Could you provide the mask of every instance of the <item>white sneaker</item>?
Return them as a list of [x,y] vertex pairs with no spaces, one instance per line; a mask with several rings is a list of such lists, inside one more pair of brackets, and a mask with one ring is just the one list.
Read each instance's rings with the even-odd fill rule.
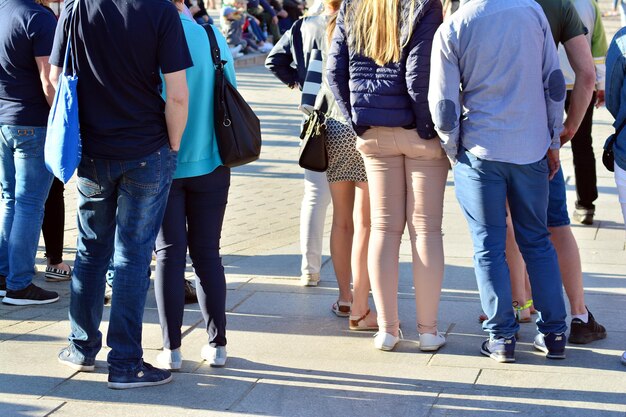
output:
[[163,351],[157,355],[157,361],[161,368],[169,370],[179,370],[182,366],[182,355],[179,348],[172,350],[164,348],[163,347]]
[[225,365],[227,358],[227,352],[225,346],[220,346],[214,347],[210,345],[204,345],[201,351],[201,357],[208,362],[211,367],[222,367]]
[[383,332],[378,332],[374,335],[375,339],[374,342],[374,346],[378,349],[385,351],[392,351],[402,338],[402,334],[400,330],[399,331],[398,336],[394,336],[391,334]]
[[420,344],[419,349],[422,351],[436,351],[447,342],[445,338],[439,331],[436,335],[429,333],[420,334],[419,337]]
[[320,274],[318,273],[314,273],[312,274],[303,274],[300,278],[300,285],[302,286],[311,287],[317,287],[320,281]]

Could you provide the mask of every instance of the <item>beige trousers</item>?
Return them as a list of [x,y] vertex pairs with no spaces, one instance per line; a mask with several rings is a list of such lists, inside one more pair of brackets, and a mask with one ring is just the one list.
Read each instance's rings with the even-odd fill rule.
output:
[[381,331],[397,336],[399,325],[397,296],[399,273],[399,250],[404,229],[407,224],[412,248],[412,266],[415,291],[418,329],[420,333],[432,333],[436,331],[438,310],[444,267],[444,260],[441,228],[442,224],[443,198],[449,165],[438,139],[427,140],[421,139],[414,129],[375,127],[366,131],[357,141],[357,148],[364,157],[370,192],[371,216],[371,232],[368,250],[368,267],[374,300],[378,314],[378,324]]

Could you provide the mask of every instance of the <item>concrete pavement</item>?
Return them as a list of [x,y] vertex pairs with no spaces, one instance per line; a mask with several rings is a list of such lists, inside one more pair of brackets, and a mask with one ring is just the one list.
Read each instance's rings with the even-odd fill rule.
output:
[[[282,86],[260,66],[238,70],[238,86],[262,119],[264,146],[260,161],[234,170],[222,244],[228,283],[228,364],[224,369],[214,369],[200,361],[200,349],[207,340],[198,304],[186,306],[183,345],[184,365],[170,385],[118,392],[106,388],[106,346],[98,356],[96,373],[77,373],[57,363],[56,354],[65,343],[68,332],[67,308],[69,301],[69,283],[46,283],[38,273],[36,284],[61,292],[61,302],[39,307],[12,307],[0,304],[0,417],[45,416],[252,416],[438,416],[530,415],[535,416],[626,417],[626,369],[618,360],[626,345],[626,257],[623,222],[612,177],[598,161],[599,200],[594,226],[572,226],[581,249],[587,304],[598,320],[608,328],[608,338],[586,346],[569,346],[566,361],[548,361],[532,348],[534,324],[523,324],[515,364],[498,364],[478,352],[484,335],[477,320],[480,308],[472,266],[472,251],[467,227],[455,199],[452,178],[448,179],[444,210],[446,268],[440,313],[440,330],[446,332],[448,344],[435,354],[418,351],[410,260],[410,247],[405,235],[401,251],[400,312],[405,339],[394,352],[381,352],[373,348],[372,333],[348,332],[346,320],[335,317],[329,310],[338,293],[332,266],[328,256],[329,211],[321,285],[317,288],[299,288],[299,205],[302,194],[302,170],[297,166],[299,115],[297,111],[298,94]],[[145,359],[153,364],[162,344],[154,296],[151,289],[144,319]],[[75,246],[75,184],[67,186],[66,260],[72,263]],[[596,112],[593,129],[597,156],[613,122],[605,108]],[[562,151],[570,209],[575,199],[570,149]],[[605,20],[611,34],[617,25],[615,18]],[[102,330],[106,337],[108,306],[105,310]],[[43,270],[42,252],[38,269]]]

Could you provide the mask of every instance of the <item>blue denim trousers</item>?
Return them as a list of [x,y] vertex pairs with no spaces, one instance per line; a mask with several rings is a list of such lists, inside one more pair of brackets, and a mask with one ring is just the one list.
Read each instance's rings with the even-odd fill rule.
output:
[[532,288],[534,304],[539,312],[537,323],[538,330],[543,333],[560,333],[566,330],[566,312],[563,295],[561,277],[556,253],[549,238],[547,223],[549,169],[546,158],[534,163],[524,165],[482,160],[463,148],[458,156],[458,162],[454,167],[454,174],[456,195],[469,226],[474,248],[474,267],[483,310],[488,317],[483,323],[483,329],[493,337],[511,337],[519,330],[513,311],[509,268],[505,259],[506,229],[506,211],[505,204],[508,197],[516,240],[527,266]]
[[46,131],[45,127],[6,125],[0,125],[0,186],[2,190],[0,202],[0,275],[7,277],[7,288],[16,291],[23,289],[29,285],[33,279],[35,259],[43,218],[45,202],[53,179],[52,174],[46,169],[44,161],[44,147]]
[[220,253],[220,239],[230,184],[230,169],[223,165],[208,174],[195,177],[174,179],[170,190],[164,219],[156,241],[157,264],[155,274],[155,293],[163,336],[163,346],[168,349],[178,349],[181,345],[181,329],[183,322],[185,295],[184,289],[187,248],[191,259],[196,278],[196,290],[200,307],[205,321],[209,344],[213,346],[226,346],[226,281]]
[[109,368],[117,372],[130,372],[140,366],[143,354],[141,343],[143,314],[147,292],[150,284],[150,263],[155,240],[163,217],[173,173],[176,166],[176,154],[166,145],[154,153],[140,159],[128,160],[105,160],[83,156],[78,169],[77,187],[78,191],[78,228],[77,251],[71,289],[70,316],[71,332],[69,340],[80,354],[87,358],[95,358],[102,345],[102,335],[99,328],[102,317],[106,272],[112,256],[115,270],[115,279],[109,322],[107,344],[111,349],[108,355]]

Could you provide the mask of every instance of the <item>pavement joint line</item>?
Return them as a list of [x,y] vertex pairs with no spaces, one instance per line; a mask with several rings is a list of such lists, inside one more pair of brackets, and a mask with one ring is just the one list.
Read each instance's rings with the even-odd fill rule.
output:
[[200,318],[200,319],[196,321],[196,322],[189,326],[189,328],[185,330],[185,331],[181,333],[181,340],[183,339],[199,326],[199,324],[203,322],[204,320],[204,318]]
[[60,405],[56,407],[48,413],[43,416],[44,417],[48,417],[52,416],[55,412],[59,410],[67,404],[67,401],[65,401],[60,404]]
[[70,380],[75,376],[79,374],[82,371],[76,371],[71,374],[71,375],[66,378],[65,378],[60,382],[56,384],[46,392],[37,398],[39,399],[43,399],[52,393],[60,386],[66,382]]
[[258,292],[256,291],[252,291],[254,292],[251,292],[241,300],[237,303],[231,308],[226,311],[228,312],[232,312],[240,306],[246,301]]
[[250,393],[262,379],[263,378],[257,378],[245,392],[236,400],[228,407],[227,406],[226,411],[230,411],[232,410],[240,404]]
[[475,379],[472,384],[472,385],[476,386],[477,382],[481,375],[483,371],[483,370],[484,369],[480,368]]

